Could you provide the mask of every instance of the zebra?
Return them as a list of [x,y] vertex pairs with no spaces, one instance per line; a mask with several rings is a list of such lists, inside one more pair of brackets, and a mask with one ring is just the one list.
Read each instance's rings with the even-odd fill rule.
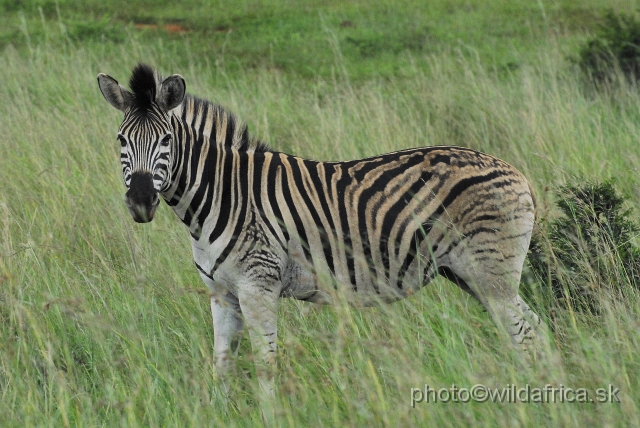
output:
[[210,290],[214,333],[214,369],[223,390],[228,393],[230,372],[246,322],[253,351],[260,360],[258,378],[262,391],[273,397],[277,341],[277,300],[283,296],[326,305],[343,301],[359,307],[393,302],[413,294],[439,274],[450,280],[483,304],[497,325],[507,332],[526,362],[540,351],[542,322],[519,295],[518,287],[536,216],[534,193],[525,176],[508,163],[478,151],[451,145],[406,149],[358,160],[338,162],[313,161],[275,151],[248,133],[248,127],[221,106],[186,93],[184,77],[176,74],[164,79],[149,65],[139,64],[132,70],[128,90],[107,74],[98,74],[99,88],[108,103],[125,114],[118,132],[127,206],[135,222],[151,222],[161,197],[189,229],[195,267]]

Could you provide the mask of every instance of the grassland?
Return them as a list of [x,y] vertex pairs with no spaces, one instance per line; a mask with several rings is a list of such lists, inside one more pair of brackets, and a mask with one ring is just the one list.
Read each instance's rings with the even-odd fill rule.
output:
[[[189,92],[220,102],[249,124],[250,130],[278,150],[324,160],[355,158],[413,146],[455,144],[489,152],[515,165],[530,178],[541,202],[541,213],[553,215],[551,188],[568,180],[617,178],[617,187],[630,198],[632,209],[640,206],[638,185],[640,117],[637,88],[622,81],[606,93],[592,91],[568,59],[594,30],[603,11],[596,1],[485,2],[442,0],[423,6],[417,1],[332,3],[320,1],[288,2],[269,1],[195,2],[189,7],[172,2],[60,2],[0,1],[0,183],[0,410],[2,426],[261,426],[261,414],[254,395],[255,379],[249,343],[243,340],[229,407],[225,408],[216,391],[212,362],[213,336],[206,290],[192,265],[187,234],[167,206],[161,206],[154,222],[143,226],[133,223],[124,205],[116,131],[122,117],[102,100],[94,77],[103,71],[125,82],[132,66],[140,60],[185,77]],[[532,368],[523,368],[480,305],[450,284],[439,280],[404,302],[374,309],[327,308],[286,300],[280,306],[279,372],[274,410],[282,426],[640,426],[640,333],[640,299],[633,292],[627,302],[611,304],[596,318],[542,308],[541,315],[555,326],[545,358]],[[561,386],[577,389],[619,388],[620,403],[419,403],[411,407],[411,388],[469,387],[479,383],[495,388]],[[638,4],[619,0],[607,6],[630,13]],[[185,30],[172,33],[162,28],[169,23]]]

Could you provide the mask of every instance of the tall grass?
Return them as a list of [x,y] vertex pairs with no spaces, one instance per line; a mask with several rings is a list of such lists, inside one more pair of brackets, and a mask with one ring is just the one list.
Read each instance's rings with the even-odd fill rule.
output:
[[[191,93],[218,101],[248,123],[252,132],[279,150],[324,160],[356,158],[414,146],[452,144],[478,149],[499,156],[521,169],[535,185],[543,211],[549,207],[545,188],[577,176],[597,181],[614,176],[636,203],[640,198],[636,184],[640,119],[636,88],[622,82],[606,94],[587,91],[564,59],[566,55],[551,37],[539,51],[537,64],[513,71],[488,69],[465,52],[452,51],[430,57],[427,68],[416,68],[412,76],[352,84],[337,62],[335,79],[308,81],[259,68],[232,75],[197,58],[189,59],[189,68],[179,70],[176,53],[159,44],[142,45],[134,41],[101,49],[85,49],[70,42],[62,52],[41,44],[25,56],[9,48],[0,54],[0,183],[0,408],[3,426],[260,426],[262,416],[253,392],[256,384],[248,339],[243,341],[228,408],[217,395],[212,364],[213,338],[207,292],[192,265],[188,235],[168,207],[163,205],[152,224],[134,225],[124,205],[116,131],[122,117],[102,100],[94,77],[102,71],[124,81],[138,58],[159,67],[165,74],[181,72]],[[524,367],[478,303],[449,283],[439,279],[408,300],[379,308],[358,310],[341,305],[328,308],[283,299],[280,307],[278,396],[272,404],[281,426],[457,426],[640,425],[639,393],[640,305],[636,297],[595,319],[582,319],[569,313],[540,313],[546,319],[554,317],[556,331],[550,336],[546,357],[531,368]],[[594,390],[611,384],[620,389],[620,403],[580,404],[418,403],[411,408],[411,388],[470,387],[478,382],[491,387],[553,385]]]

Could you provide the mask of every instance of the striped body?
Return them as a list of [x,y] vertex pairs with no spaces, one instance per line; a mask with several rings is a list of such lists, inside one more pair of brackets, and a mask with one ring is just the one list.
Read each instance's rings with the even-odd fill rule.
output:
[[[354,304],[367,305],[397,300],[418,289],[438,272],[463,257],[471,264],[499,264],[504,255],[501,241],[530,235],[534,219],[534,206],[527,181],[517,170],[500,160],[472,150],[455,147],[436,147],[405,150],[361,160],[342,162],[318,162],[269,151],[258,151],[230,123],[236,123],[225,111],[209,103],[189,98],[173,112],[174,129],[211,131],[177,140],[194,147],[182,147],[175,152],[187,154],[192,158],[178,160],[173,169],[176,180],[162,196],[191,230],[195,260],[202,273],[223,283],[233,292],[239,276],[251,271],[256,278],[265,277],[282,282],[281,295],[321,303],[330,302],[333,288]],[[508,246],[509,256],[523,259],[527,248],[525,239],[521,248]],[[197,175],[210,180],[189,180],[195,168]],[[467,248],[475,240],[486,244],[472,249]],[[233,147],[234,138],[239,149]]]
[[[190,230],[195,263],[205,283],[211,288],[215,336],[216,368],[223,377],[228,370],[233,338],[242,331],[245,320],[249,324],[253,347],[270,366],[275,365],[277,298],[290,297],[317,303],[332,303],[339,299],[366,306],[395,301],[412,294],[440,273],[480,300],[499,325],[506,329],[517,346],[526,352],[528,344],[536,340],[534,326],[541,322],[518,295],[518,285],[535,218],[534,200],[529,183],[519,171],[501,160],[470,149],[443,146],[403,150],[360,160],[340,162],[319,162],[275,152],[249,136],[246,127],[218,105],[184,94],[184,80],[177,74],[163,81],[149,67],[137,66],[131,79],[132,94],[107,75],[99,75],[100,87],[106,100],[126,114],[118,135],[122,144],[122,160],[129,207],[136,221],[151,221],[159,193]],[[264,389],[272,392],[271,375],[260,376]]]

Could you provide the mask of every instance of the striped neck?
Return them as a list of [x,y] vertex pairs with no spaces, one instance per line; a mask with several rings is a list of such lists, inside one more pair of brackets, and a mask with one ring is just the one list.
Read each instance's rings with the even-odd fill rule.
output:
[[[229,221],[221,215],[229,209],[228,205],[235,206],[241,203],[242,194],[236,191],[241,190],[239,182],[246,181],[247,171],[240,167],[244,160],[251,154],[269,151],[267,146],[256,139],[249,136],[247,126],[217,104],[188,95],[181,106],[172,111],[173,138],[170,163],[171,176],[161,193],[166,202],[189,228],[193,239],[199,239],[204,227],[211,226],[203,224],[206,218],[214,219],[217,223]],[[235,182],[236,188],[231,187]],[[245,177],[242,181],[240,175]]]

